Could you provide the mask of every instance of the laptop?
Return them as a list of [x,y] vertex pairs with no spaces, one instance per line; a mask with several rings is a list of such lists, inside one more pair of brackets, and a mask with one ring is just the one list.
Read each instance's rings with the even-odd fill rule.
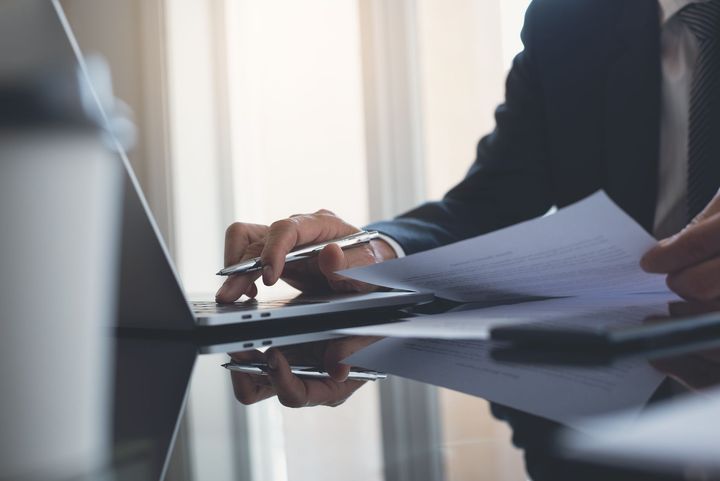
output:
[[[119,298],[118,326],[124,328],[185,331],[222,326],[263,323],[293,319],[323,317],[345,313],[398,309],[433,300],[433,294],[401,291],[377,292],[372,293],[316,296],[301,295],[291,299],[255,300],[220,306],[214,302],[190,302],[183,291],[179,277],[127,157],[118,139],[110,134],[110,139],[124,167],[124,192],[121,247],[121,272]],[[56,15],[64,42],[73,50],[84,89],[89,92],[101,124],[109,126],[108,117],[96,92],[107,92],[107,86],[94,85],[83,56],[59,2],[34,1],[36,8],[44,4]],[[217,266],[208,266],[209,271]]]

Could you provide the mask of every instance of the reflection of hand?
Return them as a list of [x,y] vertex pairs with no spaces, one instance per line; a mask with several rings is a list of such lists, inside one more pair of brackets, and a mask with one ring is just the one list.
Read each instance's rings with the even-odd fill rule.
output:
[[[720,383],[720,350],[715,349],[692,354],[650,361],[651,365],[663,373],[673,378],[691,390],[698,390],[714,386]],[[645,319],[645,323],[668,322],[683,322],[682,317],[696,316],[711,312],[720,311],[720,302],[673,302],[669,304],[669,316],[651,316]]]
[[720,350],[713,350],[679,357],[651,361],[651,364],[660,371],[668,375],[687,387],[692,390],[700,390],[716,386],[720,383]]
[[[337,406],[341,404],[363,385],[364,381],[347,380],[350,367],[339,362],[379,339],[374,337],[348,337],[335,340],[304,344],[285,348],[273,348],[264,353],[257,351],[250,351],[231,354],[232,359],[239,362],[266,362],[269,368],[267,376],[231,372],[231,376],[235,395],[238,401],[244,404],[252,404],[276,395],[283,405],[294,408],[320,405]],[[332,377],[327,379],[301,378],[292,374],[288,363],[321,366]]]
[[720,299],[720,195],[716,195],[707,207],[682,231],[676,235],[660,242],[643,256],[641,266],[648,272],[667,274],[667,285],[675,292],[687,299],[704,300]]
[[339,292],[368,292],[376,287],[346,278],[334,273],[343,269],[375,263],[395,257],[395,252],[385,241],[375,239],[368,244],[354,247],[345,251],[333,244],[327,246],[317,256],[305,261],[299,261],[285,266],[284,259],[289,252],[299,246],[332,240],[356,233],[359,229],[345,222],[329,211],[321,210],[313,214],[297,215],[276,222],[269,226],[241,223],[234,223],[226,230],[225,249],[225,267],[256,257],[261,257],[264,266],[263,273],[229,276],[216,295],[217,302],[232,303],[244,294],[254,298],[258,291],[254,283],[262,275],[265,285],[273,285],[281,278],[297,289],[306,292],[330,289]]

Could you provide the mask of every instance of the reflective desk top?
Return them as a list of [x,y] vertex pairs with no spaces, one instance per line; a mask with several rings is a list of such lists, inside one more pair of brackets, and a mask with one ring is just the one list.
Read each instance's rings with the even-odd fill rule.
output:
[[[300,480],[423,480],[620,479],[714,479],[719,475],[682,467],[644,472],[594,463],[592,459],[582,461],[569,459],[557,452],[555,439],[561,426],[555,422],[471,396],[394,377],[375,383],[365,383],[338,407],[310,407],[295,409],[282,405],[275,396],[264,400],[267,381],[251,382],[234,378],[219,365],[228,360],[228,354],[200,354],[197,339],[119,331],[115,338],[114,445],[116,479],[181,480],[195,479]],[[706,341],[682,343],[673,351],[636,353],[668,376],[649,403],[692,396],[720,382],[720,343]],[[243,336],[229,332],[214,341],[225,345],[243,341]],[[282,348],[286,353],[309,351],[307,345]],[[325,340],[310,350],[322,352]]]

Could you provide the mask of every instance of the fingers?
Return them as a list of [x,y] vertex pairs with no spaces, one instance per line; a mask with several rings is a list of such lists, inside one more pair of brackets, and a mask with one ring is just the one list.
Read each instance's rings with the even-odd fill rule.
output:
[[272,285],[276,283],[284,269],[285,256],[297,246],[310,244],[349,235],[360,230],[344,222],[329,211],[320,210],[314,214],[295,216],[275,222],[269,228],[264,248],[260,256],[264,265],[262,277],[265,285]]
[[[263,240],[268,230],[266,226],[256,224],[234,223],[227,228],[225,238],[224,265],[228,266],[251,258],[258,257],[264,245]],[[257,289],[253,284],[259,276],[258,274],[229,276],[224,282],[216,294],[216,301],[220,303],[232,303],[245,294],[253,298],[257,293]]]
[[720,254],[720,213],[711,216],[699,223],[690,226],[675,236],[661,241],[641,258],[641,267],[648,272],[659,273],[671,273],[697,264]]
[[[269,381],[263,376],[253,375],[232,371],[230,372],[235,398],[241,403],[247,405],[253,404],[268,398],[272,397],[275,393]],[[261,362],[264,358],[262,353],[258,351],[248,351],[244,352],[230,354],[233,360],[239,362]]]
[[251,274],[253,275],[231,276],[226,279],[215,295],[216,302],[221,303],[232,303],[239,299],[243,294],[251,298],[255,298],[258,292],[257,286],[253,283],[259,278],[259,274]]
[[334,381],[341,382],[346,380],[350,370],[350,366],[340,362],[342,361],[361,349],[379,340],[379,337],[361,336],[354,336],[330,341],[325,352],[323,363],[325,369]]
[[670,289],[686,299],[706,301],[720,298],[720,195],[716,195],[708,205],[684,230],[672,237],[663,240],[645,254],[641,260],[641,267],[648,272],[668,274],[666,283]]
[[304,293],[319,292],[326,292],[328,289],[328,283],[320,271],[317,262],[317,256],[303,261],[295,262],[286,264],[282,274],[282,279],[291,286]]
[[260,274],[229,276],[215,295],[218,303],[232,303],[243,295],[254,297],[258,290],[253,284],[261,275],[265,285],[274,285],[281,276],[291,285],[304,291],[331,289],[344,292],[369,292],[378,287],[343,278],[335,273],[346,268],[370,264],[396,256],[391,247],[384,242],[376,240],[369,244],[351,249],[345,253],[335,245],[320,253],[320,259],[314,258],[285,269],[285,258],[288,253],[299,246],[335,239],[359,232],[357,228],[345,222],[326,209],[313,214],[297,215],[273,223],[270,227],[254,224],[234,223],[226,230],[225,266],[255,257],[260,257],[264,267]]
[[258,289],[256,284],[254,282],[250,287],[245,293],[246,296],[252,299],[256,297],[258,293]]
[[288,362],[279,350],[271,349],[266,354],[269,370],[268,369],[269,378],[280,402],[285,406],[295,408],[320,405],[337,406],[341,404],[356,390],[364,384],[364,382],[354,381],[336,382],[331,379],[313,379],[303,380],[292,374]]
[[312,343],[284,348],[282,352],[276,348],[268,350],[265,354],[258,351],[248,351],[230,354],[234,361],[246,363],[264,361],[268,364],[268,377],[235,372],[231,372],[234,393],[237,400],[244,404],[252,404],[276,395],[283,405],[294,408],[319,405],[338,406],[365,383],[361,381],[347,381],[347,372],[340,370],[336,367],[333,371],[333,378],[317,379],[302,379],[291,372],[288,358],[294,358],[300,364],[308,364],[308,358],[311,365],[319,365],[324,356],[326,365],[339,366],[346,370],[339,362],[359,349],[379,339],[370,337],[342,338],[330,345],[323,343]]
[[235,222],[228,227],[225,234],[224,259],[224,265],[227,266],[240,262],[242,258],[249,258],[256,257],[257,254],[248,256],[247,249],[251,244],[258,244],[265,236],[269,227],[261,225]]
[[703,303],[694,302],[678,301],[669,303],[669,312],[672,317],[684,317],[695,316],[712,312],[720,311],[720,301],[715,300],[712,302],[701,302]]
[[266,361],[268,365],[268,372],[269,378],[276,392],[278,398],[283,405],[290,407],[302,407],[307,406],[308,399],[306,386],[298,377],[292,374],[289,364],[283,355],[276,349],[270,349],[266,354]]
[[366,245],[356,247],[343,251],[340,247],[335,244],[330,244],[321,251],[318,256],[318,267],[327,280],[331,288],[337,292],[370,292],[378,288],[375,286],[350,279],[336,273],[347,268],[372,264],[376,262],[372,249]]
[[[260,277],[259,273],[255,272],[247,274],[228,276],[223,284],[216,294],[216,301],[220,303],[231,303],[235,301],[244,294],[253,299],[257,294],[257,288],[253,283]],[[235,263],[240,262],[258,257],[264,245],[262,242],[253,242],[245,247],[243,254]]]
[[720,257],[693,266],[670,274],[667,276],[667,284],[670,289],[684,298],[689,300],[708,301],[715,299],[720,298]]
[[236,399],[241,403],[245,405],[251,405],[276,395],[274,389],[263,376],[254,375],[231,371],[230,373],[233,386],[233,391]]

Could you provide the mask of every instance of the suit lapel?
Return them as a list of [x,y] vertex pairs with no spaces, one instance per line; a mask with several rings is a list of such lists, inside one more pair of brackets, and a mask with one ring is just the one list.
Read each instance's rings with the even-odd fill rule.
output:
[[614,60],[609,68],[606,81],[606,151],[605,155],[606,177],[604,184],[610,197],[648,230],[652,230],[656,203],[660,120],[661,82],[660,51],[660,24],[657,0],[632,0],[624,2],[617,26]]

